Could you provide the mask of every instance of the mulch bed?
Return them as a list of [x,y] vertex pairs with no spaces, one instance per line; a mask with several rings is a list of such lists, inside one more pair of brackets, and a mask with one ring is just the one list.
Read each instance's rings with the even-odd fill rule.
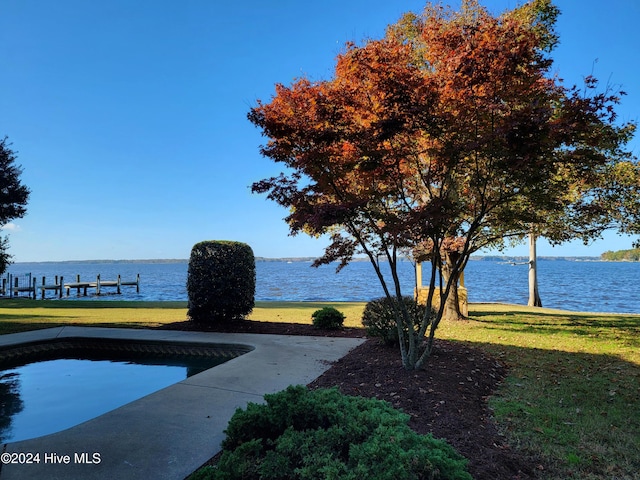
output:
[[[542,468],[538,462],[512,449],[498,432],[486,401],[507,373],[506,366],[479,349],[455,342],[436,340],[436,347],[425,368],[418,371],[407,371],[402,367],[399,350],[385,345],[375,339],[370,339],[336,362],[321,376],[309,385],[310,388],[338,387],[345,394],[379,398],[387,401],[411,416],[410,426],[419,433],[431,433],[436,437],[445,439],[469,460],[469,470],[475,480],[524,480],[536,478],[536,471]],[[317,329],[311,325],[249,321],[243,320],[199,329],[190,322],[179,322],[162,327],[180,330],[199,330],[223,332],[354,337],[365,337],[364,330],[356,328],[331,331]]]

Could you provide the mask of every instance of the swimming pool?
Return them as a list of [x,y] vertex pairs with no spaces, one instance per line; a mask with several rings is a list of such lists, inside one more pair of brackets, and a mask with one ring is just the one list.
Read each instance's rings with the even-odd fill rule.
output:
[[65,338],[23,344],[0,349],[0,443],[14,442],[57,432],[79,424],[250,351],[251,347],[235,344],[175,343],[88,338]]

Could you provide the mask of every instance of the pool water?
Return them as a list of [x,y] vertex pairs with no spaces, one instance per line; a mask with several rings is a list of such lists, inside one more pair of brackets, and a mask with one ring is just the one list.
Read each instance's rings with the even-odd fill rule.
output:
[[57,432],[79,424],[182,380],[187,377],[228,360],[220,358],[196,359],[172,359],[168,363],[160,359],[139,361],[109,360],[94,360],[61,358],[30,363],[0,371],[0,443],[14,442]]

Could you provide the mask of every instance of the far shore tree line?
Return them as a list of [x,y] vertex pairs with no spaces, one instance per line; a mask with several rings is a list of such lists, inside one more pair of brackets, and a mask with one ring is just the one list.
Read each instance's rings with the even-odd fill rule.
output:
[[631,249],[614,251],[609,251],[605,252],[601,255],[601,259],[605,261],[627,261],[636,262],[640,261],[640,248]]

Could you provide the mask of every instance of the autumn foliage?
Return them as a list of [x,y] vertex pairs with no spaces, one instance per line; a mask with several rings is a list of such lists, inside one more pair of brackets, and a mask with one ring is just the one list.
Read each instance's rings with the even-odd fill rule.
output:
[[[565,212],[573,201],[576,220],[585,218],[579,207],[566,193],[579,181],[588,186],[596,180],[588,173],[601,171],[621,156],[620,146],[629,139],[634,125],[614,126],[616,94],[582,95],[582,90],[566,88],[551,73],[550,53],[556,40],[552,25],[558,12],[549,1],[536,0],[496,17],[474,1],[464,1],[460,12],[429,5],[421,15],[408,14],[388,29],[386,37],[360,46],[350,43],[337,59],[333,79],[313,82],[303,77],[289,86],[277,85],[275,95],[268,103],[260,102],[249,112],[249,119],[269,138],[261,154],[285,166],[281,175],[256,182],[251,188],[290,210],[286,220],[293,234],[331,235],[332,241],[316,265],[339,260],[343,266],[358,252],[370,257],[386,296],[402,298],[395,267],[399,255],[428,244],[437,253],[448,238],[463,239],[454,262],[447,266],[449,279],[456,279],[472,252],[485,246],[500,244],[507,236],[528,231],[529,225],[542,223],[551,212]],[[435,318],[415,319],[403,308],[396,313],[400,331],[411,332],[400,343],[405,368],[417,368],[426,360],[433,344],[433,336],[443,314],[443,307]],[[432,255],[431,290],[440,284],[446,299],[453,281],[441,283],[442,256]],[[391,264],[391,278],[385,278],[380,267],[381,258]],[[415,322],[421,325],[417,337],[411,334]],[[427,347],[421,350],[421,338],[428,333]],[[588,79],[588,88],[595,87],[594,79]]]

